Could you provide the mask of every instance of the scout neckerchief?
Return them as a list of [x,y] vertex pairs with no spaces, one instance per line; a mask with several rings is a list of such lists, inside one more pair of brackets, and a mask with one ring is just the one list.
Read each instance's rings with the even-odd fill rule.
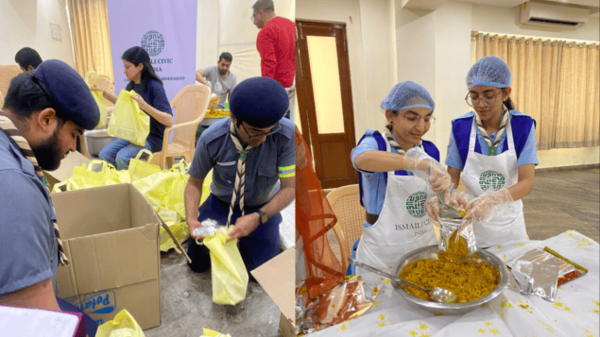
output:
[[500,141],[502,134],[504,133],[508,118],[509,112],[503,104],[503,115],[501,120],[500,125],[493,143],[492,143],[488,134],[486,130],[483,126],[483,124],[478,114],[475,114],[476,121],[479,129],[484,139],[488,146],[489,152],[489,156],[496,156],[497,147]]
[[233,122],[231,122],[230,127],[230,135],[239,155],[237,163],[237,172],[235,180],[234,189],[232,196],[229,213],[226,226],[229,227],[236,199],[236,196],[239,192],[239,199],[240,209],[242,213],[242,216],[244,216],[244,199],[245,183],[246,163],[248,151],[253,147],[249,145],[243,148],[238,137],[237,131]]
[[[387,139],[391,146],[395,148],[399,153],[401,155],[405,155],[406,151],[402,149],[397,141],[393,138],[392,133],[392,125],[388,124],[384,129],[383,131],[384,135]],[[422,145],[422,140],[420,140],[418,144],[420,148]]]
[[[21,151],[22,155],[32,163],[36,174],[41,179],[45,178],[41,167],[38,165],[37,160],[29,144],[22,133],[6,115],[4,115],[2,110],[0,110],[0,129],[4,130],[17,145]],[[69,264],[69,261],[64,252],[64,248],[59,232],[58,226],[56,221],[53,222],[58,245],[58,250],[60,258],[60,264],[63,265]]]

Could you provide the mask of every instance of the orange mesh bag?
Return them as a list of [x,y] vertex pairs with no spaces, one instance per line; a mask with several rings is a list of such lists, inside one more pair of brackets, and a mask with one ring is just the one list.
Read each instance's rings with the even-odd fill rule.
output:
[[313,166],[313,159],[308,148],[297,127],[296,128],[296,144],[304,147],[308,164],[300,170],[297,166],[296,179],[296,228],[303,240],[306,270],[307,277],[305,281],[309,298],[314,298],[344,282],[344,272],[342,266],[329,245],[327,238],[327,232],[336,224],[337,220],[323,190]]

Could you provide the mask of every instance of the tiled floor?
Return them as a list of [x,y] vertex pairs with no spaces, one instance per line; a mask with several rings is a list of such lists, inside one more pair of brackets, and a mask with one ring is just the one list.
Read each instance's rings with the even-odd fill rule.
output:
[[600,192],[600,168],[589,169],[558,171],[540,171],[536,172],[534,187],[531,193],[523,199],[525,220],[528,234],[532,240],[543,240],[557,235],[569,229],[577,231],[599,243],[599,233]]

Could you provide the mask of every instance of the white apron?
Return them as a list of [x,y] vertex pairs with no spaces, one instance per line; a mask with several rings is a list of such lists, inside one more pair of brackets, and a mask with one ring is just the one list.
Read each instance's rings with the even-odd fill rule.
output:
[[[364,228],[357,250],[356,259],[377,268],[384,270],[394,268],[400,257],[406,253],[418,248],[436,244],[436,239],[431,220],[426,211],[427,189],[427,183],[417,176],[396,176],[392,170],[388,175],[387,185],[383,207],[378,219],[371,227]],[[364,275],[366,271],[356,267],[356,274]],[[387,151],[390,152],[390,145],[385,138],[387,146]]]
[[[471,198],[493,193],[499,190],[509,188],[518,182],[518,164],[510,120],[506,125],[506,133],[508,150],[495,156],[485,156],[474,151],[477,139],[476,134],[477,126],[474,117],[469,142],[469,150],[462,176],[462,181],[465,186],[467,195]],[[497,211],[492,219],[473,225],[478,248],[485,248],[495,245],[517,240],[527,240],[523,211],[523,201],[519,200],[512,203],[511,207],[503,207],[501,211]]]

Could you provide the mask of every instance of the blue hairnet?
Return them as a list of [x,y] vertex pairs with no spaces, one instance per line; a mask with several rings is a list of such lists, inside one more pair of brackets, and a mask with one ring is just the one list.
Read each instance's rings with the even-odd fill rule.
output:
[[435,105],[433,100],[427,90],[422,86],[414,82],[406,81],[397,84],[390,90],[384,99],[382,99],[380,106],[383,113],[386,109],[390,109],[396,111],[407,109],[420,107],[429,109],[433,112]]
[[505,61],[498,57],[494,56],[488,56],[478,60],[471,68],[466,79],[468,88],[472,88],[474,86],[489,86],[501,88],[511,87],[512,79],[511,71]]

